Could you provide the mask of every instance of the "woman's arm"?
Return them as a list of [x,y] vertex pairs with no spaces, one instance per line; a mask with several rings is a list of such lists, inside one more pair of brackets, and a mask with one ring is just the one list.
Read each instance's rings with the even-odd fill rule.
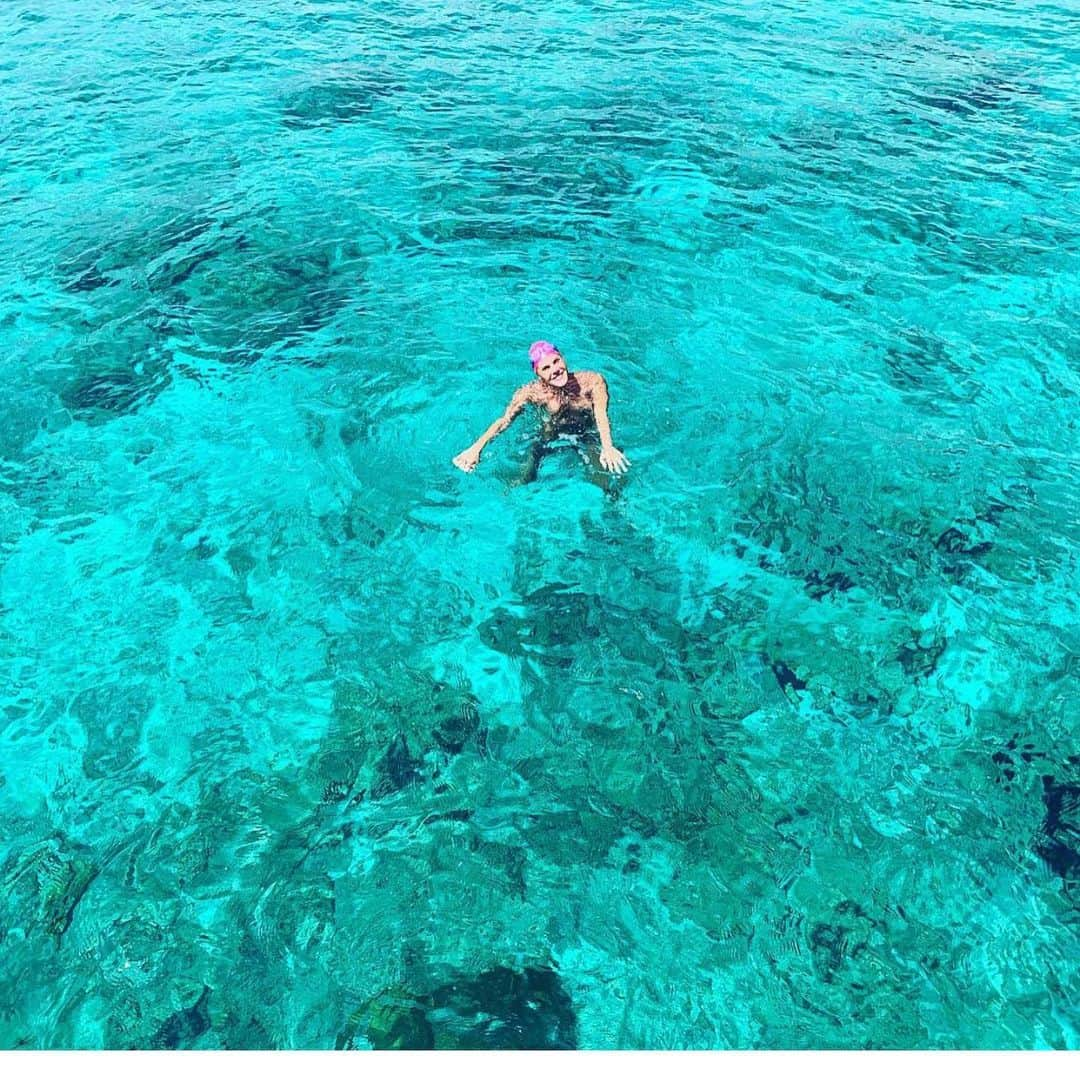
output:
[[453,463],[464,472],[471,472],[477,466],[483,448],[499,434],[505,431],[531,398],[531,385],[526,385],[516,391],[500,418],[490,425],[477,441],[453,458]]
[[601,450],[599,458],[602,467],[612,472],[622,474],[628,471],[630,463],[623,453],[614,446],[607,411],[609,398],[606,382],[601,375],[595,374],[592,390],[593,411],[601,443]]

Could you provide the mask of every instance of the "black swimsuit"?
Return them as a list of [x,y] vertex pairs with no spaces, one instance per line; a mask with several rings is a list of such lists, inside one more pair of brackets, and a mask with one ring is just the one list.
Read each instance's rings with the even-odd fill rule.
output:
[[541,435],[545,441],[566,437],[574,437],[583,436],[598,435],[593,414],[591,409],[577,409],[565,406],[555,413],[550,413],[544,418]]

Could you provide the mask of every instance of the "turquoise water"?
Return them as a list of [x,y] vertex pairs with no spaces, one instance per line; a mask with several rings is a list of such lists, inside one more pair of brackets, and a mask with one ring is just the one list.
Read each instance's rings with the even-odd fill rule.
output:
[[[114,3],[16,0],[0,8],[0,393],[0,1047],[1080,1047],[1080,736],[1077,731],[1080,332],[1077,328],[1080,12],[1062,3],[404,2]],[[571,451],[545,459],[538,483],[513,485],[535,430],[520,419],[468,477],[450,465],[530,375],[525,348],[542,336],[608,379],[615,439],[634,464],[618,492],[604,495]]]

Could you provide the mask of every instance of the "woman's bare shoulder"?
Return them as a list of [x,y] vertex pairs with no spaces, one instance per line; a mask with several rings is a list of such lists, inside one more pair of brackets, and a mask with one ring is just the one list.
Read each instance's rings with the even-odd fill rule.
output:
[[600,386],[606,386],[606,381],[601,373],[594,371],[586,370],[584,371],[575,371],[574,373],[579,382],[584,388],[589,389]]
[[532,381],[519,387],[514,393],[513,400],[522,403],[538,402],[541,398],[539,385],[536,381]]

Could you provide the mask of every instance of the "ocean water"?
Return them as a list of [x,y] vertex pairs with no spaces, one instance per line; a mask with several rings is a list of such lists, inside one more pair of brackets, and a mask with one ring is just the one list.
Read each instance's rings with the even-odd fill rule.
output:
[[[583,1048],[1080,1047],[1080,693],[1078,212],[1080,12],[1068,2],[899,2],[267,0],[258,4],[11,0],[0,15],[0,1047],[578,1047]],[[491,422],[529,373],[526,346],[542,336],[609,380],[614,438],[634,465],[605,493],[571,451],[546,458],[537,483],[514,483],[537,429],[521,417],[467,476],[449,462]]]

